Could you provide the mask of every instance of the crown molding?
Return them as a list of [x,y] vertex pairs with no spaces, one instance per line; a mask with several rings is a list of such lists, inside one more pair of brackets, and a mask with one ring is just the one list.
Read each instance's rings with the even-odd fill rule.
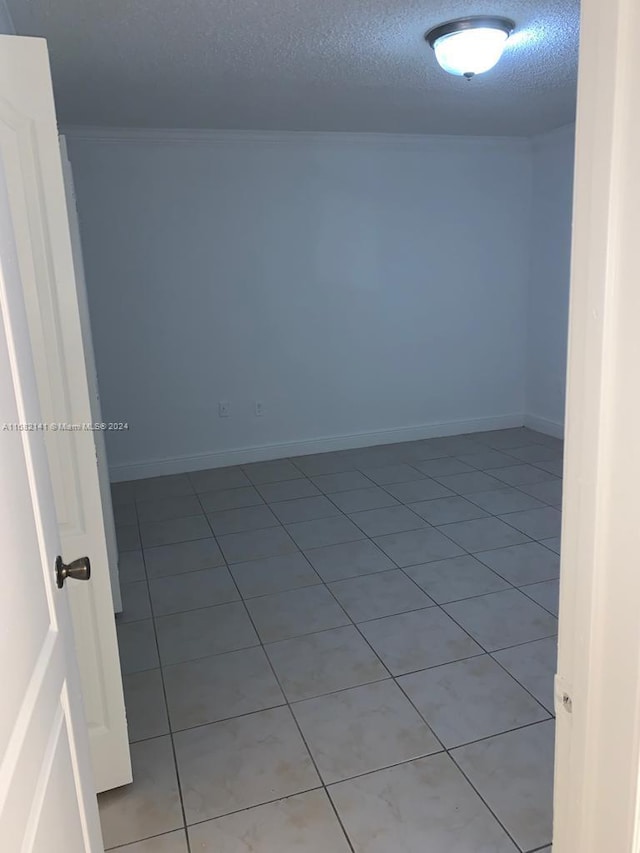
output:
[[510,145],[517,147],[530,147],[531,140],[527,137],[398,134],[384,133],[230,130],[200,129],[124,128],[80,126],[69,125],[60,127],[60,133],[71,140],[107,144],[165,144],[263,145],[308,147],[333,145],[337,147],[384,147],[420,150],[433,147],[449,147],[454,144],[479,146]]

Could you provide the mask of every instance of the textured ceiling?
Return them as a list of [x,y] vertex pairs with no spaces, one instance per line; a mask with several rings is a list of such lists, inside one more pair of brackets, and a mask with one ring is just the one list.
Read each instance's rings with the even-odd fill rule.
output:
[[[579,20],[579,0],[7,0],[18,34],[45,36],[49,41],[59,117],[62,124],[131,127],[303,130],[500,135],[532,135],[574,120]],[[442,72],[422,35],[432,26],[457,16],[496,14],[513,18],[518,26],[498,67],[470,82]]]

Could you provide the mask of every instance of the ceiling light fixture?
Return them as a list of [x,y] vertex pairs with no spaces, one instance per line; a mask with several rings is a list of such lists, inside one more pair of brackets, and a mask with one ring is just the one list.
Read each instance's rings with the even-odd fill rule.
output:
[[432,29],[425,34],[425,38],[434,49],[438,63],[448,73],[458,76],[463,76],[469,80],[474,76],[485,72],[494,67],[502,56],[507,40],[515,28],[514,22],[507,18],[495,17],[472,17],[447,22]]

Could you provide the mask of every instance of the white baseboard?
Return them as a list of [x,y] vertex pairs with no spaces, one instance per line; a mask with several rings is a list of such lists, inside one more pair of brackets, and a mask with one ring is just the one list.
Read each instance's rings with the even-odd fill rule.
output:
[[[110,472],[112,482],[117,482],[262,461],[384,444],[419,440],[428,438],[523,426],[523,414],[506,415],[377,431],[234,449],[209,453],[169,458],[112,466]],[[541,431],[548,431],[540,427]]]
[[564,424],[531,414],[524,414],[524,426],[536,431],[558,438],[564,438]]

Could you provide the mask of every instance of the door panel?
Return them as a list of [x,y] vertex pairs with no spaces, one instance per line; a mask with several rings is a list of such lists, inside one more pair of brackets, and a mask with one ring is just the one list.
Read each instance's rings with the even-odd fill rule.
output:
[[59,817],[65,807],[65,798],[68,794],[65,785],[72,767],[72,754],[67,731],[61,725],[58,738],[52,744],[52,757],[50,773],[43,778],[42,795],[38,800],[39,811],[34,814],[32,823],[33,829],[32,853],[50,853],[54,850],[82,850],[84,841],[82,824],[79,815],[74,814],[71,819],[62,824]]

